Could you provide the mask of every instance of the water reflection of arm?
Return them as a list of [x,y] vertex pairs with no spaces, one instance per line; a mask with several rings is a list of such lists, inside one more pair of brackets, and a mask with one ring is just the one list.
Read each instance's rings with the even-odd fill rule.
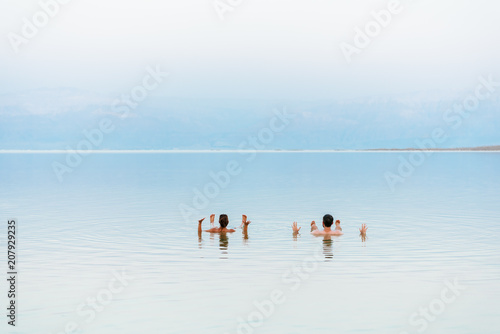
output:
[[327,261],[334,258],[333,250],[333,241],[331,237],[331,235],[325,235],[323,241],[323,251],[325,258]]

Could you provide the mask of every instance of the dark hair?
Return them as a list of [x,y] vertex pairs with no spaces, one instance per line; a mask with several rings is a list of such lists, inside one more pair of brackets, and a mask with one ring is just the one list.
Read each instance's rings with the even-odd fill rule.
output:
[[334,219],[332,215],[328,214],[326,214],[325,216],[324,214],[323,220],[323,224],[327,227],[331,227],[333,223]]
[[219,218],[219,223],[221,228],[225,228],[227,227],[229,222],[228,220],[228,216],[225,214],[221,214]]

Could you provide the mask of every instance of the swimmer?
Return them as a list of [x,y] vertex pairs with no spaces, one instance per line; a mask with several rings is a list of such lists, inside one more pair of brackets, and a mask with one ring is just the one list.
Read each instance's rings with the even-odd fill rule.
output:
[[333,225],[334,219],[332,215],[328,214],[324,215],[322,224],[323,226],[323,230],[319,230],[314,221],[311,224],[311,233],[316,236],[335,235],[339,236],[344,234],[341,230],[332,230],[331,227]]
[[[205,230],[205,232],[216,233],[232,233],[236,231],[235,229],[228,229],[227,227],[229,223],[228,216],[225,214],[221,214],[219,218],[219,223],[220,227],[214,227],[214,222],[215,216],[213,213],[210,217],[211,223],[211,228],[207,230]],[[246,215],[242,215],[242,217],[243,233],[247,233],[248,227],[248,225],[252,222],[247,220],[247,216]],[[205,218],[198,220],[199,223],[198,228],[198,233],[202,233],[202,222],[203,222]]]
[[[336,226],[335,230],[332,230],[331,227],[333,224],[334,219],[330,214],[326,214],[323,218],[323,230],[319,230],[314,220],[311,223],[311,234],[315,236],[338,236],[343,235],[342,229],[340,226],[340,222],[338,219],[336,222]],[[366,224],[362,224],[360,229],[360,234],[364,240],[366,238],[366,234],[367,228]],[[299,232],[301,228],[297,225],[297,221],[292,224],[293,233],[295,237]]]
[[[333,218],[330,214],[326,214],[323,218],[323,230],[319,230],[314,220],[311,223],[311,234],[317,236],[332,236],[330,235],[339,236],[344,234],[341,230],[332,230],[331,227],[333,224],[334,219]],[[294,235],[298,234],[300,230],[301,227],[298,227],[296,222],[292,223],[292,227]]]

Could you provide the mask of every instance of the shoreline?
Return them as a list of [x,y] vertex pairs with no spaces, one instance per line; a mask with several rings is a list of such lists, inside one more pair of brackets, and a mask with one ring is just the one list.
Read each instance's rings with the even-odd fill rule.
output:
[[371,151],[415,151],[450,152],[500,152],[500,145],[495,146],[485,146],[473,147],[451,148],[445,148],[423,149],[413,148],[395,149],[397,148],[389,149],[384,148],[380,149],[371,149]]
[[[500,146],[480,146],[482,147],[446,148],[423,149],[413,148],[389,148],[367,149],[355,149],[353,150],[345,149],[292,150],[283,150],[279,149],[271,150],[247,150],[229,149],[183,150],[172,149],[168,150],[157,149],[147,150],[107,149],[85,151],[84,154],[198,154],[217,153],[221,154],[228,153],[312,153],[379,153],[384,152],[388,153],[405,152],[477,152],[500,152]],[[0,149],[0,154],[65,154],[71,152],[67,150],[33,150],[11,149]]]

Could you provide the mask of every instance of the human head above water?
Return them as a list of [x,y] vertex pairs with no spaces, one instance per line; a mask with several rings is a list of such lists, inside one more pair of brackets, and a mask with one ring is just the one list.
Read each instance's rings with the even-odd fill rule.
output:
[[228,220],[228,216],[225,214],[221,214],[219,218],[219,223],[221,228],[226,228],[229,222]]
[[323,223],[325,227],[331,227],[333,223],[334,219],[332,215],[328,214],[324,215],[323,219]]

